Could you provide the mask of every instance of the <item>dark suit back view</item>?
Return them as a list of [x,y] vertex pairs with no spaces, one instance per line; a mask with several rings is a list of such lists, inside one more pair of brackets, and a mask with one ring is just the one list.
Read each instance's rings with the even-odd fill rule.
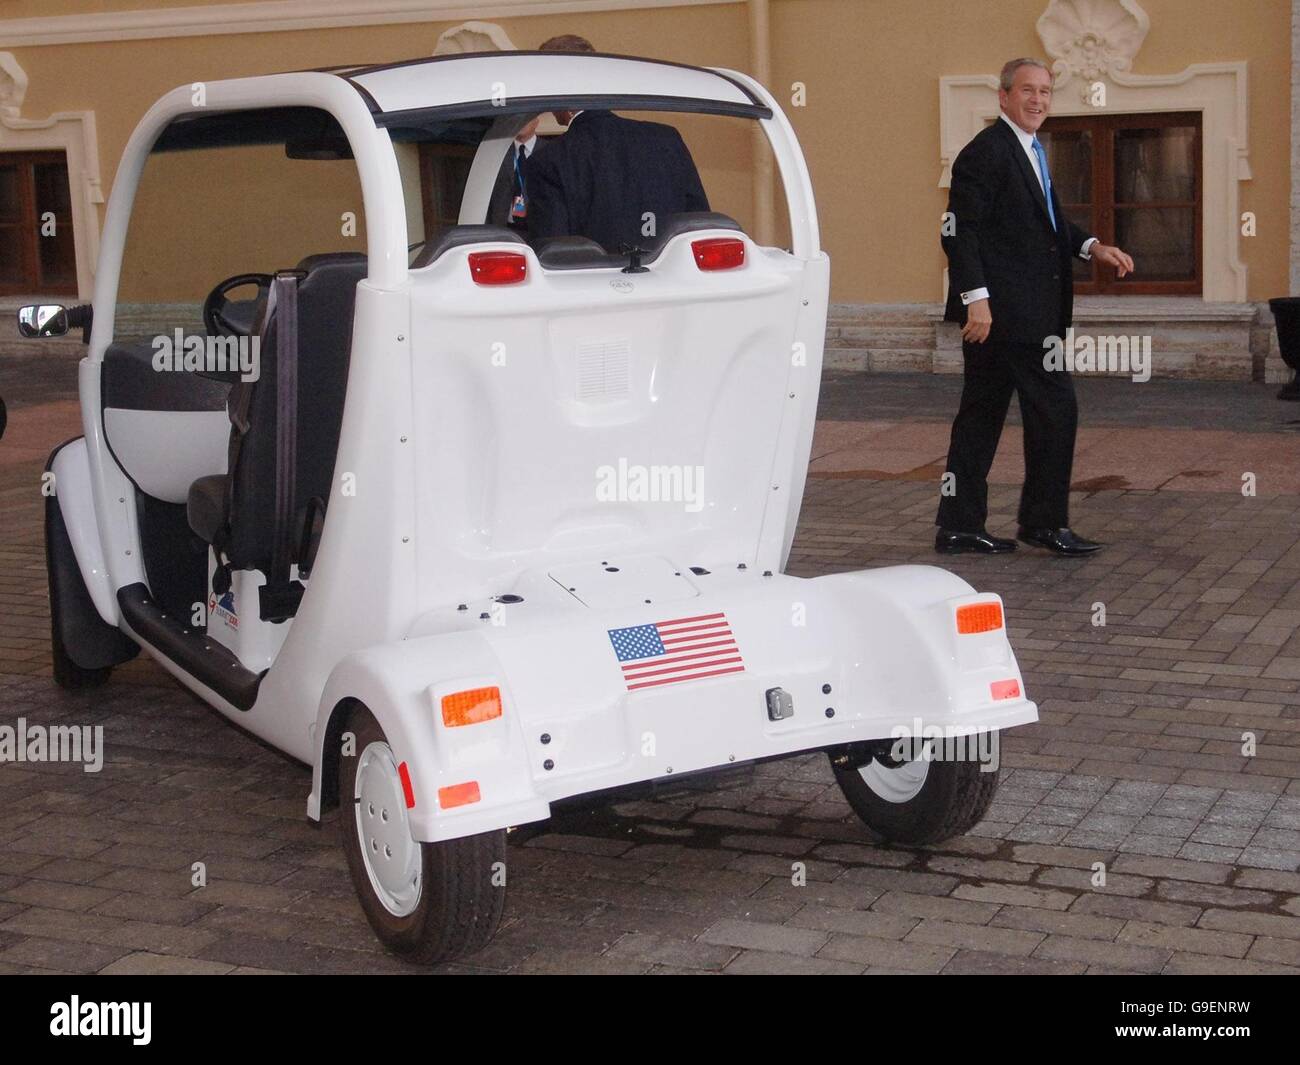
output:
[[586,237],[615,253],[624,245],[645,245],[650,238],[644,231],[646,214],[652,215],[655,233],[663,228],[669,215],[709,210],[708,201],[689,151],[677,130],[668,125],[625,119],[607,111],[584,111],[574,118],[564,136],[539,147],[528,163],[529,207],[529,240],[534,241],[556,236],[577,235]]
[[955,480],[942,496],[936,524],[953,532],[974,533],[982,530],[987,514],[987,480],[1013,390],[1018,394],[1024,428],[1025,478],[1019,510],[1021,527],[1056,529],[1068,526],[1068,496],[1078,413],[1072,381],[1065,371],[1044,368],[1045,339],[1064,336],[1072,316],[1072,260],[1091,238],[1068,220],[1052,188],[1051,192],[1055,226],[1038,176],[1013,128],[1001,117],[966,144],[953,164],[948,223],[941,241],[949,261],[949,291],[945,319],[965,325],[968,312],[961,295],[987,288],[992,327],[984,343],[963,342],[965,380],[960,409],[953,425],[947,468]]

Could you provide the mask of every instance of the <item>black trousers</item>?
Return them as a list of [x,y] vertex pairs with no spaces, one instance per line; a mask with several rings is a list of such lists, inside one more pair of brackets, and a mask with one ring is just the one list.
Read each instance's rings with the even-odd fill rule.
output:
[[1077,405],[1073,383],[1067,371],[1045,369],[1043,345],[989,341],[982,344],[963,343],[964,383],[959,410],[953,424],[947,466],[951,487],[942,494],[936,524],[955,532],[979,532],[987,518],[987,481],[1013,391],[1018,395],[1023,423],[1025,476],[1019,508],[1019,525],[1032,528],[1068,528],[1068,497],[1077,427]]

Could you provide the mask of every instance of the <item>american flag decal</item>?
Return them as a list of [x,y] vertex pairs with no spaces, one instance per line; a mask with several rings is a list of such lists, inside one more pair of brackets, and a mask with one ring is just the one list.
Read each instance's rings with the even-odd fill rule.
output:
[[721,612],[607,631],[622,668],[627,689],[631,691],[744,671],[743,659],[725,615]]

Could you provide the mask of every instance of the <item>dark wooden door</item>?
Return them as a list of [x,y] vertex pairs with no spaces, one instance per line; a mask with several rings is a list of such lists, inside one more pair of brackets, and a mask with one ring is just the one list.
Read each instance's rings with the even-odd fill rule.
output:
[[65,155],[58,151],[41,152],[0,152],[0,294],[76,294],[77,286],[69,179]]

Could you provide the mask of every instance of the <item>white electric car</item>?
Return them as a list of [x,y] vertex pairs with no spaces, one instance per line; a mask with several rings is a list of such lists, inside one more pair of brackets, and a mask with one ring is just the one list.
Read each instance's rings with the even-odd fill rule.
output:
[[[503,914],[507,828],[548,818],[551,802],[604,789],[801,752],[826,751],[852,809],[888,840],[924,844],[966,831],[985,813],[998,777],[975,761],[938,758],[943,739],[988,735],[1037,719],[1006,636],[1001,600],[936,567],[903,566],[801,579],[784,574],[803,494],[818,398],[829,279],[807,168],[791,126],[766,88],[742,73],[608,55],[525,52],[465,55],[186,85],[162,96],[125,147],[106,214],[91,311],[29,307],[19,314],[25,335],[51,335],[82,324],[90,346],[78,373],[84,434],[55,451],[46,517],[55,678],[66,687],[94,686],[142,647],[210,706],[314,770],[307,817],[339,807],[343,848],[364,910],[383,943],[423,963],[472,952],[487,942]],[[585,108],[723,117],[743,132],[728,144],[771,151],[789,212],[789,249],[761,246],[725,214],[662,218],[635,254],[568,236],[530,246],[514,230],[484,222],[513,135],[539,113]],[[160,359],[160,337],[131,340],[122,318],[123,256],[143,168],[157,155],[244,144],[279,145],[290,158],[346,160],[359,178],[365,254],[322,250],[298,262],[253,262],[210,292],[195,366]],[[455,143],[468,171],[454,224],[435,231],[420,226],[420,147]],[[215,343],[259,340],[259,370],[210,360]],[[247,284],[259,287],[254,300],[229,298]]]

